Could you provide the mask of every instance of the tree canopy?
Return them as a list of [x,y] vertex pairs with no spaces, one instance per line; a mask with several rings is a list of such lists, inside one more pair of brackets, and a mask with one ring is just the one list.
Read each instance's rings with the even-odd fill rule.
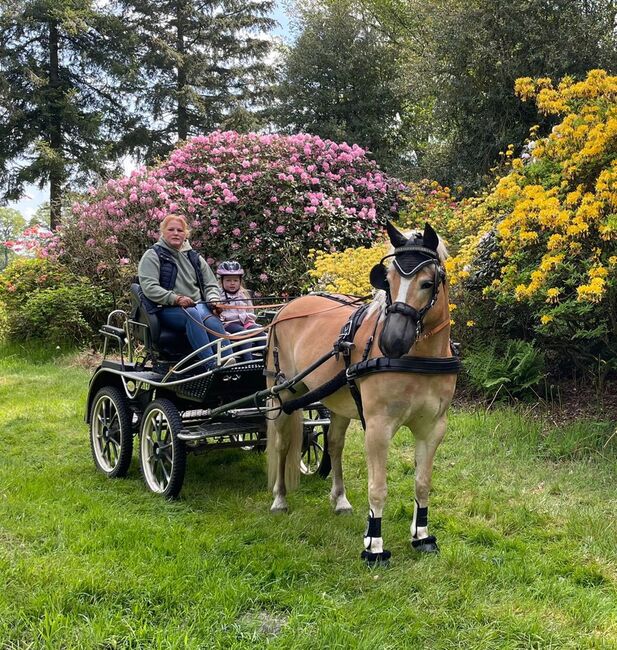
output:
[[332,3],[313,3],[306,6],[297,6],[298,37],[294,44],[285,52],[280,83],[277,89],[278,104],[273,112],[276,123],[289,131],[304,131],[337,141],[347,141],[369,149],[380,165],[386,169],[400,171],[401,157],[405,150],[404,129],[400,117],[403,112],[404,97],[401,90],[399,56],[394,43],[384,36],[375,20],[355,0],[344,0]]
[[120,45],[125,28],[116,16],[101,11],[89,0],[0,0],[0,57],[2,73],[0,80],[0,173],[3,201],[21,198],[26,184],[50,185],[51,226],[58,225],[63,193],[69,183],[83,183],[88,177],[108,171],[119,151],[115,146],[124,128],[125,107],[119,98],[117,81],[125,66]]

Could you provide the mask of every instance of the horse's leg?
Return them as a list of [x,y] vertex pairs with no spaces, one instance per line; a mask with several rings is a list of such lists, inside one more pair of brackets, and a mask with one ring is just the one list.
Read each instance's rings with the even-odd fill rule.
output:
[[390,551],[384,550],[381,528],[381,523],[387,492],[386,466],[389,446],[392,435],[392,427],[389,422],[377,418],[367,419],[365,438],[365,445],[368,473],[368,484],[369,512],[366,531],[364,537],[364,550],[360,556],[368,563],[372,564],[382,561],[387,561],[391,555]]
[[330,499],[333,505],[336,514],[347,513],[352,512],[352,507],[346,496],[343,478],[342,457],[346,433],[350,420],[342,416],[333,413],[331,417],[331,421],[327,436],[328,442],[328,451],[331,459],[332,467],[332,486],[330,494]]
[[434,456],[437,448],[445,435],[447,420],[445,416],[439,420],[431,431],[425,436],[416,436],[415,461],[416,465],[415,472],[415,494],[414,513],[411,528],[411,538],[412,547],[419,551],[433,553],[439,551],[436,538],[428,533],[428,506]]
[[298,484],[300,455],[302,444],[302,411],[297,411],[289,415],[281,414],[276,419],[268,421],[267,430],[268,477],[269,485],[272,489],[274,499],[270,509],[272,513],[281,512],[287,512],[288,508],[286,497],[287,491],[295,488]]

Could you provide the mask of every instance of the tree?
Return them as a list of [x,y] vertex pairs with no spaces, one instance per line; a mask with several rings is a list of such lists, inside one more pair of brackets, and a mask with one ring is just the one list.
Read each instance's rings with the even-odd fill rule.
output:
[[250,111],[264,103],[264,93],[270,81],[271,69],[266,60],[272,44],[266,33],[276,24],[269,14],[275,3],[271,0],[217,0],[190,2],[186,0],[117,0],[117,7],[136,40],[136,56],[141,73],[134,88],[137,112],[146,116],[133,135],[131,144],[138,147],[147,162],[169,152],[177,140],[184,141],[190,136],[209,132],[219,128],[251,128],[257,126]]
[[532,125],[539,123],[547,130],[555,124],[554,119],[540,116],[534,106],[524,105],[514,93],[515,79],[526,76],[560,78],[568,74],[582,79],[590,69],[602,67],[610,71],[617,69],[617,40],[614,28],[617,5],[611,0],[414,0],[404,2],[396,0],[364,0],[390,28],[391,33],[405,51],[408,63],[405,76],[408,83],[409,105],[416,113],[409,117],[422,127],[426,139],[415,142],[422,173],[445,183],[464,186],[468,193],[476,189],[486,180],[486,174],[509,144],[521,146]]
[[9,259],[12,254],[10,248],[5,244],[9,241],[14,239],[22,231],[26,224],[26,220],[20,212],[12,208],[0,207],[0,253],[2,257],[0,260],[0,269],[5,269],[8,265]]
[[300,34],[294,44],[285,54],[277,95],[278,103],[273,112],[273,120],[288,131],[313,133],[336,141],[348,141],[369,149],[380,165],[388,170],[400,171],[400,156],[405,149],[404,127],[400,121],[404,103],[404,97],[399,83],[400,69],[397,47],[384,36],[375,20],[354,0],[343,0],[330,3],[314,3],[307,6],[296,6]]
[[121,152],[117,149],[118,134],[125,128],[126,108],[121,101],[117,86],[120,73],[126,72],[129,62],[121,48],[126,32],[119,17],[97,9],[96,3],[88,0],[0,0],[0,178],[3,188],[1,199],[12,200],[22,197],[25,184],[50,185],[51,228],[55,228],[59,223],[64,192],[71,181],[84,181],[109,169],[109,161]]

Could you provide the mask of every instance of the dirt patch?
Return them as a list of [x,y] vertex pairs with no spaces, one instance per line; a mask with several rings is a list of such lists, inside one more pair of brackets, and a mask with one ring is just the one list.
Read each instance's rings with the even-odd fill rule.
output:
[[[605,383],[601,390],[592,384],[570,381],[561,382],[552,386],[549,396],[545,398],[539,397],[535,402],[509,401],[508,403],[521,407],[529,417],[539,417],[546,418],[557,425],[580,420],[610,421],[617,422],[617,380],[610,380]],[[457,389],[453,403],[453,407],[490,409],[505,402],[494,399],[485,399],[472,392],[464,385],[461,390]]]

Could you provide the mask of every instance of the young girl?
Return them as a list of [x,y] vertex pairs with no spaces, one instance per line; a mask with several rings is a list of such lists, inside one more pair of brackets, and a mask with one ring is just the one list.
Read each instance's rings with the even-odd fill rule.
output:
[[[257,329],[261,328],[256,322],[256,315],[245,307],[252,307],[253,305],[249,292],[242,286],[243,269],[239,262],[228,260],[220,263],[217,268],[217,274],[220,278],[222,290],[221,294],[222,302],[230,306],[224,307],[220,317],[226,331],[231,334],[241,333],[251,329]],[[241,345],[234,346],[234,350],[248,350],[256,344],[253,340]],[[251,353],[242,355],[241,360],[249,362],[252,358]]]

